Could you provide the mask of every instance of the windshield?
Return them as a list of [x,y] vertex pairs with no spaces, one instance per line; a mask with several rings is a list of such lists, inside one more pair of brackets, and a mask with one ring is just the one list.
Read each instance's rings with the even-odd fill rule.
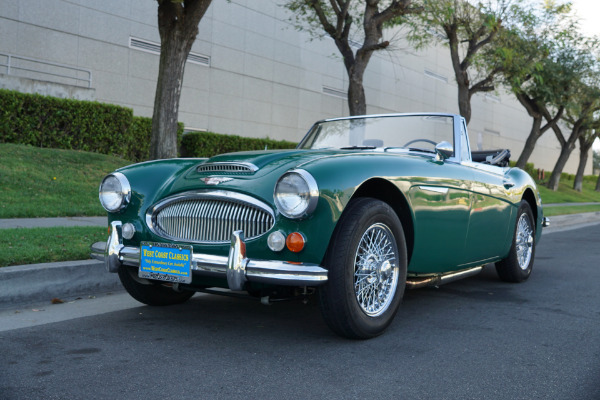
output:
[[326,148],[341,149],[405,148],[430,152],[434,152],[435,145],[443,141],[449,142],[454,148],[453,133],[453,120],[452,116],[428,115],[392,115],[371,117],[342,119],[326,121],[321,122],[315,125],[300,144],[298,148],[309,149],[322,149]]

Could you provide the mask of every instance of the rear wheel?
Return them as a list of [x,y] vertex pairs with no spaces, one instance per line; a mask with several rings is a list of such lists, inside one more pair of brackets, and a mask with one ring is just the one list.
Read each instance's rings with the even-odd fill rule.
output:
[[527,280],[531,273],[534,261],[535,253],[535,226],[533,214],[530,205],[526,201],[522,201],[519,207],[517,214],[516,225],[514,231],[513,242],[508,257],[501,261],[496,263],[496,270],[501,280],[508,282],[521,282]]
[[196,293],[192,291],[184,291],[180,292],[176,291],[171,287],[166,286],[163,284],[140,278],[137,275],[137,269],[124,266],[120,266],[118,275],[122,283],[126,290],[133,298],[142,303],[153,306],[163,306],[184,303]]
[[404,233],[399,219],[391,207],[382,201],[370,198],[359,198],[350,202],[332,238],[325,262],[328,271],[328,282],[319,291],[321,310],[327,324],[337,334],[345,337],[357,339],[368,339],[381,334],[391,323],[399,307],[405,289],[407,261]]

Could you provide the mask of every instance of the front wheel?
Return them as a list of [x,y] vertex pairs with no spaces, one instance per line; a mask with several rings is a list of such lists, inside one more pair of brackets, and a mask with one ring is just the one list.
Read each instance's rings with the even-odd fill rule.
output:
[[133,298],[142,303],[153,306],[161,306],[179,304],[185,302],[195,294],[193,291],[188,291],[178,292],[169,287],[159,283],[137,277],[137,269],[124,266],[120,266],[118,273],[120,280],[126,290]]
[[535,222],[530,205],[526,201],[522,201],[517,212],[517,218],[512,245],[508,257],[496,263],[496,270],[501,280],[508,282],[521,282],[527,280],[531,273],[534,261],[535,253]]
[[384,202],[370,198],[361,198],[350,201],[332,238],[325,260],[325,264],[329,271],[327,284],[320,288],[319,293],[321,310],[327,324],[338,335],[355,339],[368,339],[381,334],[391,323],[399,307],[404,291],[406,278],[407,262],[405,238],[400,220],[392,208]]

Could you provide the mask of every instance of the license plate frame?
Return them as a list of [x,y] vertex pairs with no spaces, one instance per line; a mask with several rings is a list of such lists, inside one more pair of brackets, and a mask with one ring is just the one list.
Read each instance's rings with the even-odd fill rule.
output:
[[140,243],[140,259],[138,275],[140,278],[156,280],[167,282],[190,284],[192,281],[192,263],[193,249],[191,245],[185,245],[165,243],[147,242]]

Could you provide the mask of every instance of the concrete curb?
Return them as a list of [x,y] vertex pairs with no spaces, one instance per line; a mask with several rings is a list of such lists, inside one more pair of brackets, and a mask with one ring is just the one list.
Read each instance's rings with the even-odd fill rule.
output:
[[122,286],[116,274],[108,273],[104,267],[104,263],[96,260],[75,261],[35,264],[0,268],[0,309],[16,305],[46,302],[50,303],[53,298],[65,299],[79,296],[111,291],[122,290]]
[[588,213],[572,214],[549,217],[551,222],[549,227],[543,229],[543,234],[547,234],[557,232],[579,228],[600,223],[600,212],[592,212]]

